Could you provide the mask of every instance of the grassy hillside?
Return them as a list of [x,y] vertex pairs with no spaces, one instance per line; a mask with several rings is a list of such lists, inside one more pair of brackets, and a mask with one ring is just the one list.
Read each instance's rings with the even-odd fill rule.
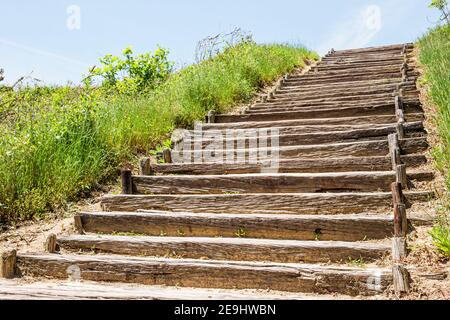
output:
[[450,183],[450,79],[450,25],[446,25],[432,30],[419,40],[420,54],[420,61],[425,70],[425,75],[424,82],[428,88],[428,95],[435,107],[435,112],[433,116],[433,121],[437,129],[440,140],[439,144],[434,146],[433,151],[433,155],[437,169],[441,171],[444,175],[447,188],[447,194],[442,195],[442,205],[438,209],[439,215],[437,223],[430,233],[434,243],[441,253],[450,258],[450,205],[449,201]]
[[433,30],[419,40],[420,54],[420,61],[425,69],[425,82],[429,88],[429,96],[436,107],[436,113],[433,120],[437,128],[442,143],[434,148],[434,158],[438,169],[442,171],[446,177],[447,188],[450,190],[450,89],[450,24]]
[[175,127],[192,125],[193,120],[203,119],[208,110],[227,111],[237,103],[249,101],[260,86],[303,64],[306,59],[315,59],[317,55],[304,49],[285,45],[257,45],[253,43],[243,43],[227,49],[213,58],[188,67],[172,75],[162,84],[131,94],[100,86],[23,88],[17,91],[7,87],[0,87],[0,192],[0,222],[39,218],[49,211],[62,207],[67,202],[89,192],[104,180],[114,176],[121,164],[132,159],[136,154],[145,152],[164,142]]

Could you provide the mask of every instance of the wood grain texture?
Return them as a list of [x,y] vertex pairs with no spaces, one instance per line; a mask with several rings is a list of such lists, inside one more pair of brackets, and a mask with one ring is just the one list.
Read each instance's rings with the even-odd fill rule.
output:
[[[264,121],[302,119],[315,119],[322,118],[345,117],[365,116],[374,115],[372,116],[381,115],[395,115],[395,110],[391,104],[382,105],[365,107],[348,107],[324,109],[313,109],[304,111],[286,112],[277,112],[263,113],[239,115],[216,115],[216,123],[222,123],[250,121]],[[407,113],[417,113],[422,111],[417,108],[411,109],[407,108]]]
[[[388,128],[396,128],[396,117],[389,117],[380,120],[388,121],[390,120],[393,122],[379,123],[360,123],[352,124],[350,119],[348,124],[333,123],[329,124],[325,123],[309,124],[308,123],[297,125],[297,121],[285,121],[265,122],[261,123],[257,122],[251,123],[242,123],[235,126],[219,126],[215,127],[207,126],[202,126],[202,130],[205,134],[209,131],[219,132],[223,134],[230,133],[244,133],[249,130],[254,129],[264,129],[268,130],[273,129],[277,129],[280,135],[287,134],[296,134],[319,133],[335,132],[359,130],[381,129]],[[423,130],[423,121],[413,121],[411,122],[405,122],[405,127],[407,131],[418,131]],[[188,133],[192,135],[197,131],[191,130],[182,132],[184,133],[179,139],[183,137]]]
[[[394,115],[383,115],[379,116],[368,116],[354,117],[330,118],[308,119],[268,120],[270,121],[245,121],[233,123],[202,124],[202,130],[222,130],[239,129],[237,130],[252,128],[268,128],[275,127],[279,128],[284,127],[309,126],[350,126],[359,125],[366,126],[371,124],[375,125],[390,124],[395,123],[398,118]],[[407,115],[407,121],[413,122],[418,121],[424,121],[424,113],[413,113]]]
[[11,279],[16,275],[16,263],[17,251],[14,249],[10,249],[0,252],[0,278]]
[[151,211],[147,212],[83,212],[79,213],[84,229],[90,233],[108,234],[127,233],[155,236],[165,235],[170,236],[180,236],[180,233],[190,237],[232,237],[243,236],[251,238],[260,238],[295,240],[312,240],[361,241],[367,239],[383,239],[393,235],[393,218],[386,215],[324,215],[308,216],[275,214],[218,214]]
[[148,285],[163,285],[188,287],[223,288],[241,289],[245,288],[260,289],[268,289],[293,292],[306,292],[323,293],[334,292],[352,295],[370,295],[379,293],[392,283],[392,274],[390,270],[382,269],[367,269],[344,267],[323,266],[304,264],[259,263],[255,262],[228,262],[181,259],[146,258],[113,256],[52,255],[27,254],[18,256],[18,265],[20,272],[24,275],[63,279],[68,279],[67,270],[70,266],[77,266],[80,270],[81,279],[110,282],[137,283]]
[[[104,211],[133,211],[141,209],[158,210],[178,212],[188,211],[199,213],[248,213],[291,214],[325,214],[360,213],[392,206],[392,193],[373,192],[375,193],[315,193],[275,194],[235,194],[213,195],[110,195],[102,198],[101,204]],[[429,192],[409,192],[405,194],[409,202],[420,201],[428,201],[433,195]]]
[[[256,140],[260,145],[262,140],[266,141],[267,146],[271,146],[271,142],[274,138],[279,146],[308,145],[356,141],[367,141],[381,139],[386,139],[388,135],[396,132],[396,125],[357,129],[340,131],[338,126],[333,132],[331,128],[326,128],[325,132],[304,133],[299,127],[288,127],[280,130],[276,129],[269,130],[265,132],[254,132]],[[223,146],[227,145],[242,146],[248,148],[250,144],[250,140],[243,131],[232,132],[230,131],[225,134],[221,140],[210,139],[208,136],[203,138],[201,142],[202,147],[205,148],[215,143],[219,143]],[[403,139],[413,137],[426,136],[422,123],[416,122],[405,125],[406,135]],[[197,142],[191,139],[191,148],[193,149]],[[278,134],[269,134],[273,131]],[[310,128],[316,130],[319,128]]]
[[[25,282],[20,282],[16,280],[4,280],[0,279],[0,300],[191,300],[195,301],[218,300],[313,300],[337,299],[334,295],[319,295],[300,293],[277,292],[261,293],[260,291],[252,290],[216,289],[192,288],[186,288],[162,286],[149,286],[133,284],[115,283],[98,283],[89,281],[77,282],[60,282],[49,281]],[[349,296],[338,297],[346,300],[352,297]]]
[[288,263],[299,263],[303,262],[311,263],[344,262],[363,258],[366,261],[373,261],[388,255],[391,249],[389,245],[364,242],[314,241],[307,241],[237,238],[162,237],[130,236],[75,236],[58,237],[57,242],[63,251],[77,252],[81,251],[124,255],[158,257],[168,257],[198,259],[246,261],[262,261]]
[[135,194],[221,194],[226,192],[249,193],[266,193],[270,190],[271,193],[290,193],[313,192],[323,192],[336,190],[367,191],[391,191],[391,183],[396,181],[396,174],[393,172],[375,172],[310,173],[270,174],[241,174],[219,175],[202,175],[200,178],[198,175],[170,176],[133,176],[133,182],[136,191]]
[[[368,91],[366,90],[373,91],[378,89],[382,91],[386,90],[390,90],[391,93],[398,89],[402,88],[406,88],[417,89],[415,82],[411,81],[404,82],[399,84],[394,82],[388,81],[387,82],[382,80],[383,81],[368,81],[356,83],[352,83],[351,85],[345,83],[341,84],[337,84],[330,86],[323,87],[315,86],[303,86],[298,88],[292,87],[288,88],[283,86],[277,90],[277,93],[282,94],[299,94],[310,95],[319,94],[323,92],[325,94],[334,94],[343,92],[352,93],[350,92]],[[336,68],[342,68],[342,66],[330,66],[329,69]],[[356,64],[355,68],[360,68]]]
[[[375,140],[373,141],[349,142],[310,145],[287,146],[276,148],[270,148],[266,151],[270,154],[278,154],[279,159],[297,158],[325,158],[348,157],[361,157],[384,156],[389,154],[388,140]],[[262,153],[257,149],[233,149],[227,155],[226,150],[216,150],[217,156],[206,158],[204,157],[210,154],[203,150],[193,151],[185,150],[181,151],[173,151],[172,156],[175,163],[185,162],[192,163],[199,162],[194,159],[202,159],[201,162],[220,163],[225,163],[227,158],[237,162],[242,156],[247,162],[250,158],[250,154],[256,155],[254,159],[255,162],[263,160],[267,160],[267,156]],[[412,138],[399,141],[403,154],[412,154],[422,152],[428,150],[428,144],[426,138]],[[219,157],[220,153],[223,156]]]
[[[375,171],[388,171],[392,170],[391,160],[388,156],[382,157],[349,157],[333,158],[313,159],[303,158],[284,160],[280,160],[278,173],[293,173],[336,172]],[[171,175],[176,174],[205,175],[214,175],[248,173],[263,173],[266,168],[265,164],[251,164],[242,162],[238,162],[233,164],[209,163],[190,163],[156,164],[152,167],[156,174],[166,174]],[[416,154],[401,156],[402,162],[406,164],[410,169],[424,164],[428,161],[424,155]],[[410,172],[410,178],[414,180],[417,175],[429,173]],[[428,181],[433,179],[433,175],[426,177],[419,177],[419,180]]]

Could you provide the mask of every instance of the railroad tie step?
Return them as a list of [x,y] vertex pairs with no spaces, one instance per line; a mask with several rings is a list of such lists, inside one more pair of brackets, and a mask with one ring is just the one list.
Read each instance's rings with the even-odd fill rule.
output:
[[341,263],[347,263],[358,260],[368,262],[385,257],[390,254],[391,246],[389,242],[382,243],[327,241],[308,241],[238,238],[211,238],[185,237],[181,235],[177,237],[122,236],[108,235],[71,235],[57,238],[57,243],[63,252],[90,252],[137,256],[185,258],[196,259],[247,261],[259,261],[289,263],[326,263],[330,262]]
[[[224,213],[247,214],[257,213],[262,214],[340,214],[361,213],[372,210],[387,209],[392,206],[392,193],[388,192],[341,192],[337,193],[271,193],[249,194],[183,195],[109,195],[102,197],[101,204],[104,211],[133,211],[141,209],[180,212],[188,211],[198,213]],[[409,203],[430,201],[433,197],[433,192],[417,191],[405,192],[406,199]]]
[[135,257],[114,255],[66,255],[44,254],[20,254],[17,258],[17,269],[23,275],[59,279],[74,279],[86,281],[94,281],[115,282],[188,287],[243,289],[267,289],[292,292],[337,293],[352,295],[374,295],[380,293],[393,283],[391,270],[378,268],[365,268],[338,266],[324,266],[307,264],[221,261],[186,259],[154,258]]
[[[255,174],[204,175],[200,177],[196,175],[158,176],[133,176],[132,181],[136,194],[208,194],[241,193],[281,193],[322,192],[338,190],[363,191],[390,191],[392,183],[396,181],[396,173],[392,171],[379,172],[375,172],[305,173],[293,173],[285,174],[281,173],[267,174],[263,173]],[[406,179],[421,181],[433,179],[433,172],[410,172]]]

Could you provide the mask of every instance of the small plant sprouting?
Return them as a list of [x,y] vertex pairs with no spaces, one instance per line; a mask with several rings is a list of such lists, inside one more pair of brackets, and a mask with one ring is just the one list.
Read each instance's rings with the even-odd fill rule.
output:
[[316,229],[314,232],[314,237],[316,241],[320,241],[321,239],[322,234],[322,230],[320,229]]
[[365,266],[366,263],[363,257],[361,257],[356,259],[349,257],[348,259],[348,263],[351,265],[358,266],[356,267],[361,267]]
[[246,236],[246,230],[243,228],[238,228],[238,229],[235,234],[238,238],[245,238]]
[[161,230],[160,233],[160,237],[166,237],[167,235],[167,233],[163,230]]

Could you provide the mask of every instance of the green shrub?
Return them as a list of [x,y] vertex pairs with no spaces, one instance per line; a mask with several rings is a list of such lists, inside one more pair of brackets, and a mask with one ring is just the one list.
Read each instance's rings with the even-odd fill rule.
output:
[[441,254],[445,256],[446,258],[450,258],[450,225],[449,221],[439,221],[433,228],[429,233],[432,238],[433,243]]
[[172,71],[173,63],[169,62],[168,57],[169,51],[165,49],[159,48],[153,53],[149,53],[134,55],[132,49],[129,47],[123,50],[123,59],[109,54],[100,59],[101,66],[91,70],[87,79],[100,78],[104,86],[115,88],[120,93],[136,93],[141,91],[155,88],[158,85],[166,81]]

